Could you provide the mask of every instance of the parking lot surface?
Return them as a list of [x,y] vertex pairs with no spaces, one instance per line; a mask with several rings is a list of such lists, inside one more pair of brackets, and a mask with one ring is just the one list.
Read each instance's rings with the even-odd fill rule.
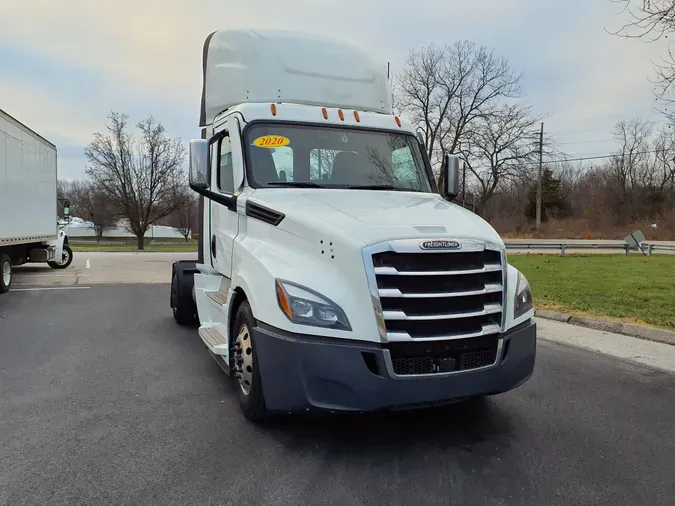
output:
[[97,284],[126,284],[169,283],[171,278],[171,264],[177,260],[196,260],[198,254],[187,252],[79,252],[75,251],[73,257],[73,263],[65,270],[55,270],[44,264],[27,264],[15,268],[13,284],[15,289],[27,289],[33,287],[54,287]]
[[110,504],[335,505],[482,505],[633,504],[670,505],[675,494],[675,375],[540,339],[535,375],[525,386],[504,395],[432,410],[316,418],[293,417],[253,426],[240,415],[229,380],[210,357],[195,330],[178,327],[170,317],[168,284],[95,286],[91,288],[16,292],[0,298],[0,504],[82,505]]

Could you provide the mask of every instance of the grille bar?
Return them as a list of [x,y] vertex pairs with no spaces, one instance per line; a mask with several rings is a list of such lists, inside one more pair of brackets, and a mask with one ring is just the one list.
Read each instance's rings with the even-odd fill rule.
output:
[[503,289],[502,285],[498,283],[486,283],[485,288],[476,290],[429,293],[403,293],[399,288],[388,288],[378,289],[379,297],[396,298],[432,298],[455,297],[463,297],[477,295],[481,295],[501,292]]
[[385,320],[398,320],[413,321],[436,320],[461,319],[487,315],[489,314],[502,313],[502,308],[501,304],[485,304],[482,310],[477,311],[442,314],[408,315],[403,311],[395,311],[387,310],[383,311],[383,316]]
[[447,270],[443,271],[437,270],[411,271],[400,271],[393,267],[384,266],[380,267],[375,267],[374,270],[376,275],[387,275],[410,276],[445,276],[456,275],[477,274],[501,271],[503,267],[499,264],[486,264],[481,268],[457,270]]
[[379,302],[377,309],[381,317],[379,327],[383,342],[440,342],[483,337],[498,340],[505,309],[505,258],[499,246],[471,239],[457,239],[460,247],[452,250],[426,251],[422,242],[416,239],[400,239],[367,248],[364,252],[372,294]]
[[402,331],[395,331],[387,332],[388,341],[393,342],[408,342],[423,341],[452,340],[472,338],[498,334],[502,328],[497,324],[493,324],[489,325],[484,325],[480,331],[465,333],[448,333],[441,335],[436,335],[424,338],[413,338],[408,332]]

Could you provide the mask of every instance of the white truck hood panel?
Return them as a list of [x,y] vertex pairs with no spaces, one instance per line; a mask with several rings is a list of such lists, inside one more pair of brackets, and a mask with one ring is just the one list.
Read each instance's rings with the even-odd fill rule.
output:
[[[398,238],[428,237],[441,238],[476,238],[502,245],[502,240],[496,232],[485,220],[459,206],[449,203],[436,194],[392,191],[313,189],[281,188],[269,189],[257,189],[251,196],[253,200],[284,214],[293,221],[308,225],[318,222],[328,223],[352,240],[364,246]],[[284,230],[284,221],[278,226]]]

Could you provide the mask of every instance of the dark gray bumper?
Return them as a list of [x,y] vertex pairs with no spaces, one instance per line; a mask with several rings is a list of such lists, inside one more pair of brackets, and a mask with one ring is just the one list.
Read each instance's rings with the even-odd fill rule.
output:
[[501,341],[495,365],[474,370],[411,377],[393,375],[389,351],[379,344],[325,338],[288,333],[262,324],[253,330],[267,409],[276,412],[319,411],[367,411],[420,404],[440,403],[460,398],[505,392],[519,386],[530,378],[534,369],[536,350],[536,323],[529,322],[499,337]]

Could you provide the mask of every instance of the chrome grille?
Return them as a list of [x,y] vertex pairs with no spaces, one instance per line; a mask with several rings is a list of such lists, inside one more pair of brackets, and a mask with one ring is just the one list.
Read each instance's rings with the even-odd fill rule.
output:
[[[501,252],[496,249],[485,249],[483,244],[476,241],[469,242],[469,247],[456,251],[419,251],[416,241],[406,240],[403,248],[395,249],[391,242],[385,250],[377,250],[370,255],[387,341],[392,342],[430,340],[463,339],[500,334],[504,302],[504,266]],[[490,358],[495,361],[491,347],[477,352],[486,352],[479,356],[466,357],[459,362],[482,364]],[[412,369],[418,369],[421,365],[416,362]]]

